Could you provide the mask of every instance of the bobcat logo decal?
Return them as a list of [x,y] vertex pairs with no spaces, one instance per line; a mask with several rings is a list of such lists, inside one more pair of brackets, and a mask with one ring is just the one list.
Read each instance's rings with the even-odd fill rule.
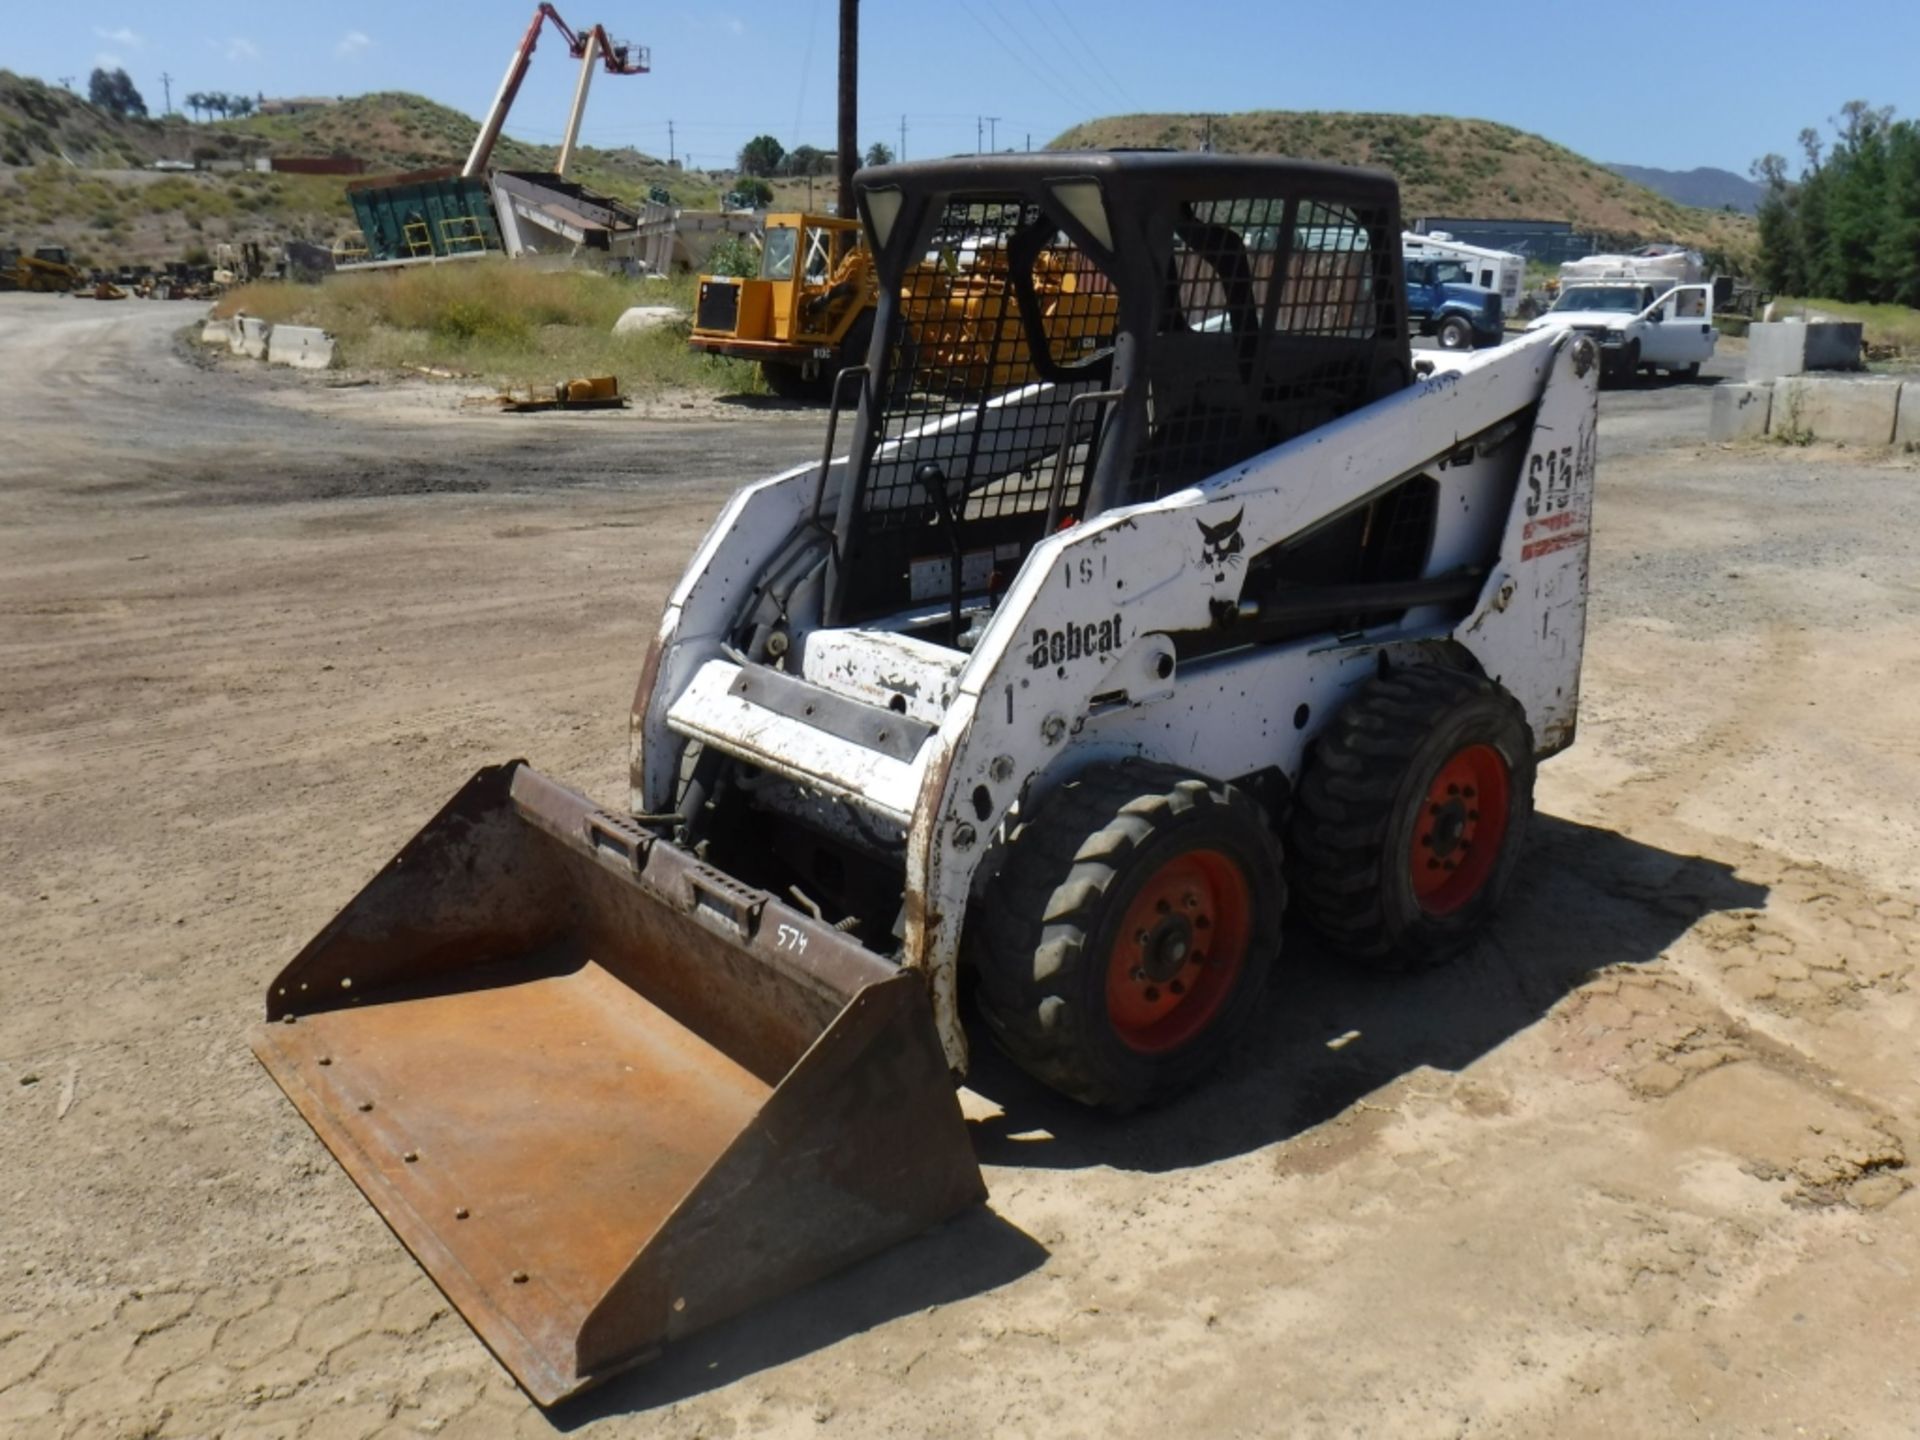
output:
[[1203,521],[1195,521],[1203,536],[1201,565],[1215,569],[1215,581],[1224,581],[1227,566],[1243,564],[1244,541],[1239,531],[1245,512],[1243,507],[1233,517],[1216,525],[1209,525]]

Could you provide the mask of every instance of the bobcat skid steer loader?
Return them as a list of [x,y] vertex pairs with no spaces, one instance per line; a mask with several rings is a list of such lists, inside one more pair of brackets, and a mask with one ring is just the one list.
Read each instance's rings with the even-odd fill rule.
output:
[[[647,1357],[662,1343],[873,1252],[980,1200],[984,1191],[952,1085],[968,1061],[957,983],[963,967],[995,1040],[1038,1078],[1087,1103],[1126,1110],[1193,1083],[1260,1014],[1286,904],[1355,962],[1396,967],[1455,947],[1487,916],[1521,856],[1536,762],[1573,741],[1583,640],[1598,368],[1591,342],[1566,332],[1415,362],[1403,310],[1397,194],[1388,176],[1292,161],[1151,153],[1065,153],[918,163],[864,170],[856,183],[881,294],[867,362],[843,374],[822,461],[747,487],[730,500],[671,597],[634,700],[631,813],[609,813],[518,762],[481,772],[273,982],[256,1052],[400,1237],[529,1392],[547,1404]],[[902,313],[917,275],[987,249],[1006,257],[1004,302],[970,328],[983,354],[918,344]]]

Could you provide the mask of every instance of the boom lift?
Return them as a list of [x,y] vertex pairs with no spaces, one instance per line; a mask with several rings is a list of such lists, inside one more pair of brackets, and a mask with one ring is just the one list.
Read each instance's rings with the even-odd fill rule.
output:
[[[606,810],[518,761],[482,770],[273,982],[255,1051],[403,1240],[533,1397],[546,1404],[642,1360],[665,1342],[879,1249],[982,1198],[983,1188],[951,1082],[969,1062],[957,980],[969,966],[986,1029],[1026,1071],[1085,1103],[1126,1111],[1193,1085],[1265,1011],[1287,913],[1355,964],[1393,969],[1449,954],[1483,926],[1522,859],[1536,764],[1574,740],[1584,628],[1599,357],[1584,335],[1539,332],[1485,353],[1412,357],[1403,305],[1398,194],[1389,175],[1279,159],[1101,152],[971,158],[863,169],[855,182],[879,297],[865,362],[842,374],[821,460],[745,487],[727,504],[671,595],[635,693],[630,810]],[[935,346],[913,328],[917,289],[943,254],[997,252],[1011,306]],[[1048,288],[1065,275],[1085,301],[1049,311]]]
[[564,177],[576,140],[596,59],[612,75],[647,73],[651,65],[648,47],[610,41],[603,27],[597,24],[578,35],[564,21],[551,3],[540,3],[508,66],[500,87],[460,174],[464,177],[483,177],[494,147],[532,59],[544,23],[551,22],[567,44],[570,56],[583,62],[554,173]]

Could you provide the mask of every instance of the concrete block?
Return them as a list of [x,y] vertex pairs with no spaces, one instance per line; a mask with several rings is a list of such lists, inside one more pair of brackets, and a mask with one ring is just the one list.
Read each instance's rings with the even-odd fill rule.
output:
[[280,325],[271,328],[266,356],[269,363],[309,369],[327,369],[332,365],[335,352],[335,340],[331,334],[315,327]]
[[1744,384],[1722,383],[1712,391],[1708,435],[1709,440],[1716,442],[1757,439],[1766,436],[1773,392],[1772,384]]
[[1819,370],[1857,370],[1863,368],[1862,354],[1863,326],[1855,322],[1807,322],[1797,320],[1752,324],[1747,335],[1746,380],[1756,383]]
[[238,316],[237,320],[240,333],[240,352],[254,359],[265,359],[271,330],[269,322],[251,316]]
[[1920,446],[1920,383],[1908,382],[1903,383],[1896,416],[1895,444]]
[[200,338],[202,344],[231,348],[233,344],[233,329],[229,321],[223,319],[209,319],[204,322]]
[[1809,434],[1817,440],[1860,446],[1886,446],[1892,442],[1902,385],[1898,380],[1875,377],[1852,378],[1801,376],[1781,379],[1775,386],[1770,424],[1773,434]]
[[649,331],[655,329],[675,326],[686,322],[686,313],[676,307],[667,305],[630,306],[615,322],[612,332],[615,336]]

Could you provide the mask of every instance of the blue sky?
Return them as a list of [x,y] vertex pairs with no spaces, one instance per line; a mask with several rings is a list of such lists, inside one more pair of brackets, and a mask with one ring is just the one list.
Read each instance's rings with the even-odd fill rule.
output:
[[[1853,0],[1810,8],[1801,0],[1552,0],[1510,4],[1388,0],[1363,5],[1314,0],[1105,0],[864,0],[860,138],[897,144],[903,114],[909,159],[973,150],[977,117],[996,116],[999,145],[1039,144],[1083,117],[1134,110],[1216,112],[1263,108],[1422,111],[1487,117],[1540,133],[1596,159],[1682,168],[1708,163],[1741,172],[1764,151],[1795,154],[1795,135],[1857,96],[1910,113],[1920,107],[1920,0]],[[163,72],[172,74],[175,106],[188,91],[343,94],[407,88],[477,115],[488,103],[533,7],[527,0],[465,0],[461,5],[333,0],[326,4],[89,1],[77,8],[13,5],[0,64],[50,80],[122,63],[157,113]],[[559,0],[565,18],[652,46],[653,73],[625,79],[597,76],[583,132],[586,142],[667,153],[670,117],[677,151],[702,166],[723,167],[751,134],[831,146],[834,122],[836,0],[736,0],[668,6]],[[563,47],[549,30],[507,128],[522,139],[558,140],[574,76]]]

